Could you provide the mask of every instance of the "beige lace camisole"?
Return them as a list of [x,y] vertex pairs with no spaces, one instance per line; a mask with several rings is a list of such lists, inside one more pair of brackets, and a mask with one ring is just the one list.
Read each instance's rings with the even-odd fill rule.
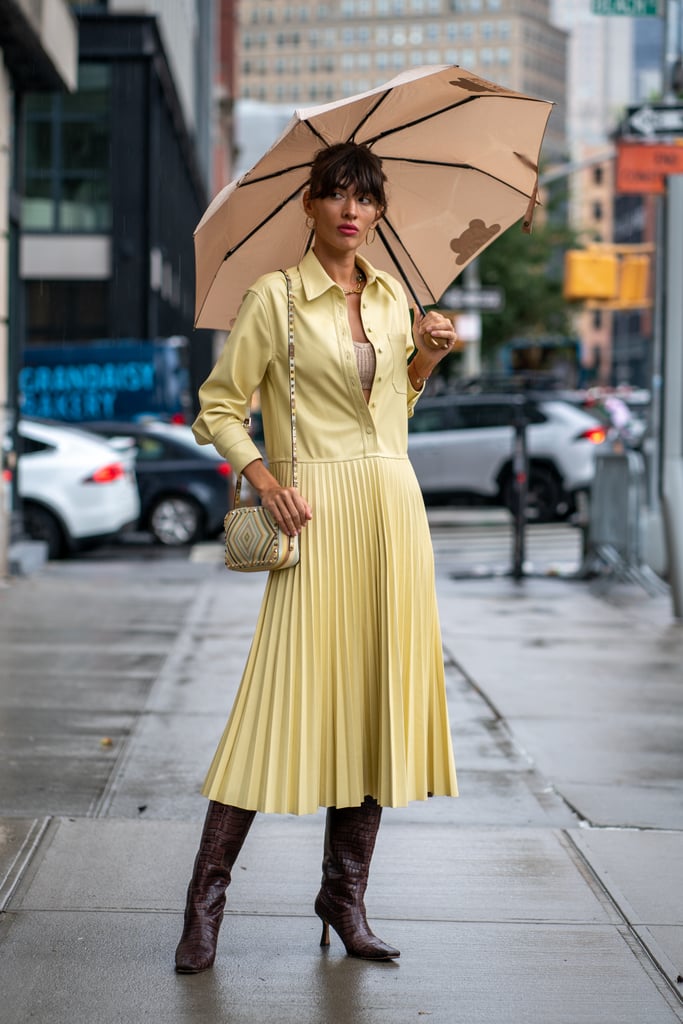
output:
[[376,368],[376,356],[374,348],[372,344],[368,342],[353,342],[361,387],[363,391],[371,391],[373,385]]

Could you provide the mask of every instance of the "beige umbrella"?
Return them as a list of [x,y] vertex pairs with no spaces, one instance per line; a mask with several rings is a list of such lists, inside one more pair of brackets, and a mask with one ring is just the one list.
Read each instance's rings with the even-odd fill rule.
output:
[[313,241],[300,202],[315,153],[324,146],[343,141],[366,143],[382,160],[387,180],[388,209],[377,229],[375,242],[363,253],[373,265],[400,278],[413,298],[421,305],[436,303],[461,270],[503,231],[522,218],[524,228],[529,231],[537,192],[539,152],[552,104],[502,88],[454,65],[416,68],[373,90],[341,101],[297,111],[278,140],[252,168],[217,194],[195,231],[197,327],[228,329],[233,322],[245,291],[260,274],[298,263]]

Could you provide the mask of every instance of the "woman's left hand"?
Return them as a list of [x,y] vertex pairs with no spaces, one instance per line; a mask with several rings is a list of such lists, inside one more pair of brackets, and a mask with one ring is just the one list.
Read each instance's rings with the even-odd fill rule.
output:
[[434,367],[448,354],[453,350],[457,340],[457,335],[452,322],[445,316],[435,311],[429,311],[424,317],[415,308],[413,335],[416,347],[421,352],[428,358],[430,366]]

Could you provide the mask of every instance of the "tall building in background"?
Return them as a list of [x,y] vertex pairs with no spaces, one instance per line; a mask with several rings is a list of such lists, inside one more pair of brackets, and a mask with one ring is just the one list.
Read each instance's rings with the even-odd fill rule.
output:
[[[649,219],[639,198],[628,197],[628,213],[621,215],[631,226],[619,228],[615,222],[615,163],[613,153],[613,137],[626,108],[661,94],[662,19],[657,17],[644,18],[593,14],[591,0],[552,0],[552,18],[568,33],[567,124],[569,163],[584,166],[568,178],[570,221],[584,242],[641,241],[646,238],[642,231],[632,231],[639,220],[642,228]],[[636,379],[638,383],[645,383],[646,373],[644,361],[646,342],[643,337],[649,326],[649,316],[638,313],[616,316],[609,312],[594,310],[576,314],[576,330],[581,340],[585,367],[600,383],[613,384]],[[626,335],[638,335],[638,366],[629,367],[615,349],[626,343]],[[634,206],[641,212],[634,215]]]
[[[213,102],[217,0],[113,0],[71,4],[78,21],[79,54],[78,87],[72,96],[51,93],[27,94],[24,110],[20,258],[22,332],[25,345],[66,344],[105,339],[152,339],[192,335],[194,308],[194,260],[192,236],[212,189],[214,145]],[[199,331],[188,348],[193,393],[213,360],[212,336]]]
[[340,0],[311,3],[276,0],[266,5],[256,0],[241,0],[239,5],[238,92],[240,99],[293,108],[335,100],[379,86],[405,69],[432,64],[458,64],[500,84],[556,102],[546,138],[545,154],[556,156],[565,152],[565,85],[566,33],[551,22],[549,0]]
[[21,345],[21,323],[17,301],[19,293],[18,254],[20,197],[21,127],[21,112],[23,97],[29,91],[69,91],[76,87],[78,48],[77,26],[65,0],[53,0],[40,4],[24,0],[0,0],[0,437],[2,441],[2,461],[0,477],[0,577],[7,573],[12,498],[4,469],[14,470],[16,457],[14,423],[16,416],[17,391],[16,382]]

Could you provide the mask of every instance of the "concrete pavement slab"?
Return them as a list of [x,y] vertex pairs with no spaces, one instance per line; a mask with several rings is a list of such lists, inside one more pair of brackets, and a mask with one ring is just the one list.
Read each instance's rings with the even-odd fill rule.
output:
[[0,929],[3,946],[3,1006],[13,1024],[93,1022],[100,1024],[195,1024],[199,1020],[224,1024],[343,1024],[413,1024],[424,1019],[440,1024],[491,1024],[502,1021],[531,1024],[674,1024],[681,1020],[666,991],[660,989],[646,962],[636,962],[626,936],[610,926],[432,922],[426,920],[377,922],[378,931],[403,949],[399,962],[377,965],[347,958],[335,935],[329,950],[320,950],[317,918],[230,916],[223,927],[215,969],[192,978],[172,974],[172,955],[181,924],[179,914],[37,912],[7,916]]
[[580,810],[580,815],[589,822],[607,827],[622,826],[628,828],[683,829],[683,805],[680,782],[673,781],[669,784],[657,783],[653,785],[629,785],[615,781],[591,783],[578,783],[564,780],[561,784],[561,793],[569,805]]
[[[599,924],[620,922],[598,887],[591,889],[579,859],[561,833],[543,829],[462,829],[430,824],[427,806],[422,827],[393,820],[390,811],[379,834],[368,901],[371,914],[384,918],[421,918],[437,920],[537,921]],[[55,822],[31,874],[23,881],[11,903],[10,910],[181,910],[198,843],[199,828],[192,824],[120,821],[111,819],[63,821]],[[310,915],[320,879],[325,813],[298,819],[259,815],[246,841],[231,887],[229,907],[232,913]],[[429,873],[425,876],[422,865],[429,861]]]
[[11,896],[18,881],[37,848],[47,827],[48,819],[14,818],[0,818],[0,912],[4,909]]
[[624,917],[640,934],[655,956],[661,956],[660,965],[674,984],[683,971],[683,892],[680,886],[681,866],[683,862],[683,834],[679,832],[608,830],[571,830],[570,836],[606,889]]

